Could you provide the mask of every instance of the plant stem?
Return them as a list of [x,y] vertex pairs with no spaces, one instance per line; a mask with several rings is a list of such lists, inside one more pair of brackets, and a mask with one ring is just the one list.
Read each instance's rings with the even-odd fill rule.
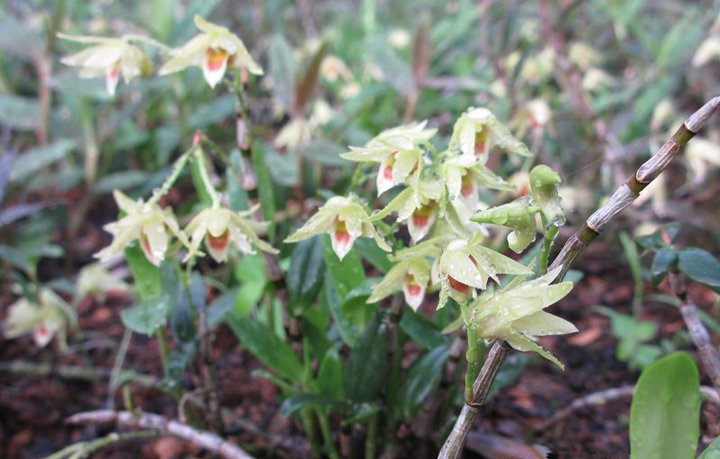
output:
[[169,353],[169,350],[166,336],[165,335],[166,330],[166,326],[162,325],[156,333],[156,337],[158,341],[159,352],[164,371],[167,371],[167,365]]
[[[716,96],[685,120],[683,124],[668,141],[623,184],[603,206],[590,216],[584,224],[566,242],[560,252],[551,264],[549,270],[560,267],[561,271],[556,280],[562,280],[574,259],[592,242],[614,217],[634,201],[642,190],[667,167],[687,143],[707,122],[720,107],[720,96]],[[508,352],[507,344],[495,341],[473,386],[473,393],[481,404],[487,394],[485,384],[489,388]],[[466,405],[463,409],[440,453],[441,458],[456,458],[460,456],[476,410]],[[481,389],[485,391],[484,396]]]
[[478,410],[476,406],[484,404],[488,393],[497,373],[505,359],[509,353],[509,346],[504,342],[496,340],[492,345],[478,377],[475,381],[472,387],[472,392],[473,398],[471,401],[475,406],[470,406],[467,401],[463,407],[459,416],[451,432],[443,446],[438,456],[440,458],[456,458],[461,457],[467,435],[471,427]]
[[328,416],[320,410],[316,409],[315,411],[323,438],[325,446],[325,451],[328,456],[332,459],[340,459],[340,455],[337,450],[334,444],[331,428],[329,423]]
[[640,192],[652,182],[674,159],[682,150],[689,140],[697,134],[720,107],[720,96],[716,96],[685,120],[683,124],[661,148],[648,160],[613,194],[609,200],[587,219],[585,223],[568,239],[557,256],[551,264],[549,271],[560,266],[562,270],[557,278],[562,279],[574,260],[600,233],[610,222],[614,217],[628,206],[638,197]]
[[212,202],[212,206],[214,209],[219,208],[221,199],[219,194],[212,183],[209,176],[206,163],[206,159],[201,149],[197,148],[194,152],[195,159],[203,186],[210,197]]
[[313,457],[321,457],[321,449],[319,445],[311,412],[308,408],[307,408],[301,410],[301,417],[304,431],[305,430],[307,439],[310,445],[311,451]]
[[[559,231],[558,227],[554,225],[550,225],[550,227],[545,233],[543,241],[543,246],[540,254],[539,261],[539,274],[542,275],[546,274],[549,260],[549,256],[555,239]],[[544,228],[548,227],[547,226],[546,219],[543,214],[542,221]]]
[[161,198],[167,194],[175,182],[179,177],[187,162],[190,156],[197,148],[193,146],[182,154],[175,162],[172,173],[165,181],[160,188],[154,190],[152,197],[148,201],[148,205],[156,204]]
[[367,431],[365,442],[365,459],[375,459],[376,455],[377,434],[378,426],[378,420],[377,415],[371,418],[368,422],[368,426]]
[[126,328],[123,335],[118,351],[115,358],[108,386],[108,392],[106,405],[107,405],[109,409],[114,409],[114,395],[118,385],[118,381],[133,333],[131,329]]

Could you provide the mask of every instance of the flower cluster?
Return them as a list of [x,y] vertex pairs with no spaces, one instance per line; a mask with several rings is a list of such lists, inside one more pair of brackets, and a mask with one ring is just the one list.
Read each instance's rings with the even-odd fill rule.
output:
[[154,67],[151,61],[142,49],[133,43],[143,42],[167,51],[171,57],[159,70],[159,75],[165,75],[196,66],[201,68],[206,82],[213,88],[220,82],[229,68],[237,68],[256,75],[262,75],[263,71],[250,55],[241,39],[224,27],[212,23],[196,15],[194,19],[196,27],[202,32],[181,47],[171,50],[156,41],[142,36],[128,35],[118,38],[112,38],[59,34],[59,37],[71,41],[93,45],[83,50],[60,60],[64,64],[81,68],[80,77],[85,78],[104,77],[109,94],[113,96],[121,75],[126,84],[135,77],[152,75]]
[[[117,205],[124,214],[122,218],[105,226],[105,229],[113,235],[113,242],[94,256],[102,261],[121,253],[136,240],[148,260],[157,267],[165,259],[171,247],[171,240],[174,236],[182,247],[188,250],[184,260],[205,255],[199,249],[203,241],[210,256],[218,263],[226,261],[230,247],[234,247],[243,254],[255,254],[255,247],[269,253],[277,253],[276,249],[259,237],[258,233],[264,232],[268,224],[248,218],[256,211],[257,207],[241,212],[236,212],[221,206],[219,196],[208,180],[204,164],[205,159],[200,148],[194,147],[190,151],[200,166],[204,180],[203,187],[214,197],[212,206],[201,211],[185,226],[182,230],[170,208],[161,208],[156,202],[162,194],[157,193],[147,202],[140,200],[134,201],[121,192],[116,190],[114,196]],[[177,162],[182,166],[187,153]],[[180,174],[178,170],[169,180],[173,180]]]
[[[352,147],[342,158],[357,162],[378,164],[376,183],[378,197],[400,187],[384,208],[374,212],[358,197],[334,197],[328,200],[311,219],[285,242],[295,242],[323,233],[329,233],[334,251],[342,260],[359,236],[373,237],[386,252],[391,250],[374,225],[395,214],[395,227],[406,225],[411,245],[388,256],[395,264],[375,286],[367,302],[374,303],[401,291],[408,306],[418,310],[428,291],[439,290],[438,309],[451,299],[464,306],[467,326],[480,329],[476,336],[484,338],[501,338],[517,349],[537,351],[549,359],[555,359],[533,342],[536,335],[574,332],[572,325],[540,310],[567,294],[569,284],[548,285],[555,278],[550,275],[493,293],[488,281],[500,282],[499,275],[511,275],[521,279],[535,274],[534,270],[486,246],[489,225],[509,228],[507,239],[510,248],[518,254],[536,239],[539,221],[544,232],[564,221],[557,190],[561,178],[547,166],[537,166],[528,173],[530,194],[504,205],[488,208],[480,198],[486,190],[514,191],[515,187],[498,176],[487,165],[492,152],[524,157],[531,156],[529,150],[486,108],[471,108],[456,121],[447,150],[438,151],[431,141],[437,130],[427,128],[427,122],[408,124],[384,131],[361,147]],[[530,297],[533,291],[543,295],[539,303],[529,299],[512,310],[511,303],[516,299]]]

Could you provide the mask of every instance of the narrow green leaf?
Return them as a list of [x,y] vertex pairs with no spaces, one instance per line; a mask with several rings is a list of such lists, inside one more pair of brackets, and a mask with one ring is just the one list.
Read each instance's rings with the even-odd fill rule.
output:
[[41,119],[39,102],[35,99],[31,99],[7,94],[0,94],[0,124],[6,125],[13,129],[22,130],[32,130],[38,127]]
[[285,399],[280,408],[280,415],[287,417],[304,408],[328,408],[326,407],[333,408],[343,405],[342,401],[323,394],[301,393],[297,393]]
[[350,347],[354,347],[360,337],[361,331],[342,311],[342,301],[338,293],[329,271],[326,269],[322,300],[323,304],[330,312],[333,318],[343,341]]
[[720,437],[716,437],[716,438],[702,453],[697,459],[720,459]]
[[343,399],[343,371],[342,362],[336,350],[330,348],[325,355],[321,363],[317,378],[319,387],[321,392],[337,399]]
[[410,418],[415,415],[418,409],[427,397],[437,385],[442,375],[442,370],[448,357],[450,348],[449,344],[444,344],[427,352],[415,361],[409,370],[401,388],[402,406],[403,413],[406,418]]
[[276,209],[274,198],[274,186],[271,180],[261,145],[257,142],[253,142],[251,151],[252,161],[257,176],[258,190],[263,218],[271,223],[268,229],[268,240],[273,241],[275,234],[275,225],[274,221],[275,217]]
[[328,49],[327,43],[322,43],[308,64],[302,77],[298,82],[295,93],[294,109],[296,114],[302,115],[316,85],[318,80],[320,66]]
[[362,284],[366,279],[362,264],[356,250],[351,250],[341,262],[332,248],[329,235],[324,235],[323,240],[325,252],[325,265],[333,281],[340,298],[344,299],[349,292]]
[[134,243],[125,250],[125,257],[132,273],[135,285],[141,298],[146,298],[154,296],[158,296],[161,294],[162,284],[160,270],[154,265],[148,261],[138,243]]
[[696,248],[690,248],[679,252],[678,259],[678,269],[692,279],[710,288],[716,292],[720,293],[720,262],[711,254],[704,250]]
[[667,356],[649,366],[640,376],[632,402],[630,424],[631,458],[646,459],[660,459],[664,458],[683,459],[694,459],[699,435],[699,420],[700,398],[698,369],[692,358],[687,353],[676,353]]
[[167,317],[169,310],[169,306],[168,297],[158,295],[144,298],[139,304],[130,308],[126,309],[121,312],[121,320],[126,327],[137,333],[150,336],[167,323]]
[[303,368],[299,360],[289,345],[275,335],[271,328],[250,317],[240,317],[231,313],[226,318],[228,324],[244,346],[249,350],[259,359],[279,375],[291,381],[301,381]]
[[[10,178],[14,182],[20,182],[25,181],[45,167],[59,160],[64,157],[76,147],[76,142],[66,139],[62,139],[46,146],[38,147],[28,150],[23,153],[19,154],[14,163]],[[2,113],[1,106],[0,113]]]
[[675,250],[668,248],[662,248],[656,253],[651,266],[651,281],[656,288],[664,278],[675,263],[677,256]]
[[413,88],[413,82],[412,73],[410,65],[399,56],[382,36],[372,36],[365,39],[365,49],[373,63],[379,67],[385,80],[396,90],[400,93],[406,96],[412,92]]
[[[230,310],[232,310],[236,303],[236,298],[238,295],[239,289],[235,288],[217,297],[208,307],[206,319],[207,317],[208,328],[213,329],[223,322],[226,315]],[[247,315],[241,312],[237,312],[242,316]]]
[[301,241],[295,247],[292,254],[287,279],[287,284],[292,308],[294,312],[300,311],[313,303],[322,287],[325,271],[324,250],[322,237],[317,236]]
[[344,383],[346,395],[351,401],[359,403],[374,401],[378,395],[386,376],[386,359],[388,348],[390,344],[390,336],[388,327],[384,320],[384,314],[378,310],[350,355],[344,375]]
[[407,310],[403,313],[399,324],[400,328],[418,344],[429,350],[437,348],[447,343],[451,340],[447,335],[443,335],[440,329],[429,319],[425,315]]
[[270,66],[269,75],[273,84],[273,92],[278,98],[285,110],[289,111],[293,105],[295,76],[298,64],[295,58],[291,47],[283,35],[278,34],[273,37],[268,50],[269,68]]
[[369,238],[359,238],[355,240],[354,249],[358,251],[368,262],[383,273],[387,273],[392,268],[393,264],[388,258],[387,253],[379,247],[373,239]]
[[257,254],[244,256],[235,267],[234,274],[240,285],[239,289],[235,298],[235,305],[234,312],[240,316],[244,316],[249,314],[260,300],[265,290],[267,280],[265,276],[262,255]]

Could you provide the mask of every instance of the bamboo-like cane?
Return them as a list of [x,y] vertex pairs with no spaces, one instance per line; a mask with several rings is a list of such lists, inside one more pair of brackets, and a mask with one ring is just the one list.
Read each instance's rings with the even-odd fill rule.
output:
[[[566,242],[548,270],[560,267],[561,271],[556,279],[562,280],[573,261],[599,234],[610,222],[614,217],[632,203],[639,195],[674,159],[682,150],[689,140],[701,130],[720,107],[720,96],[716,96],[685,120],[672,137],[617,190],[606,203],[590,216]],[[474,405],[480,405],[484,403],[489,388],[494,380],[498,370],[508,353],[507,346],[504,342],[495,341],[473,386]],[[466,405],[463,409],[439,454],[439,458],[457,458],[461,456],[467,435],[477,412],[476,408]]]

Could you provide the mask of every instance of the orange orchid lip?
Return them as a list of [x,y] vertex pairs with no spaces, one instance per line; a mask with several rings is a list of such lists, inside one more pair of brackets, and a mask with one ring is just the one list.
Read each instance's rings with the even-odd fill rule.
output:
[[206,66],[209,71],[216,71],[220,70],[225,63],[228,57],[228,53],[224,49],[218,48],[208,48],[206,51]]
[[351,242],[352,237],[351,236],[347,229],[345,221],[341,220],[337,217],[335,218],[333,236],[336,241],[342,245],[345,245]]
[[206,241],[210,249],[218,251],[221,251],[227,248],[230,239],[228,229],[224,233],[216,237],[211,235],[210,232],[206,233]]

